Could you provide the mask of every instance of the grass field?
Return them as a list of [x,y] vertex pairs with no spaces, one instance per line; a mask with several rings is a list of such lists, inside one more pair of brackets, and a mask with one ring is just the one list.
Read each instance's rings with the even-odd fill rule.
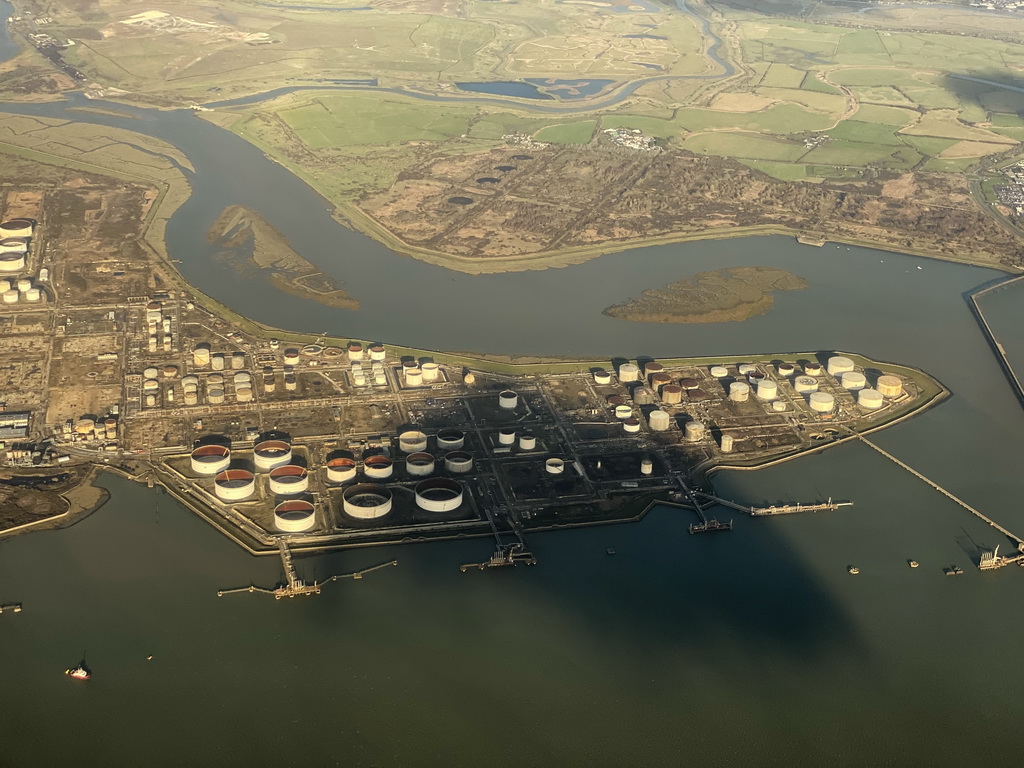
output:
[[586,120],[577,122],[553,125],[542,129],[535,134],[534,138],[538,141],[567,144],[585,144],[591,140],[596,126],[596,120]]

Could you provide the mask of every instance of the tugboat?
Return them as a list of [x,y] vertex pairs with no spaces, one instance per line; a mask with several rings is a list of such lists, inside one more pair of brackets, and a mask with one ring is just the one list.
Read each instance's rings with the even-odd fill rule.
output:
[[84,658],[77,666],[71,669],[67,669],[65,672],[67,676],[77,680],[87,680],[91,678],[91,670],[87,667]]
[[955,576],[962,575],[964,572],[962,568],[954,564],[949,567],[944,569],[944,573],[948,576]]
[[848,568],[848,572],[851,574],[855,575],[860,573],[859,568],[853,565],[849,565]]
[[908,561],[908,563],[910,568],[915,568],[919,567],[919,565],[918,561],[912,559]]

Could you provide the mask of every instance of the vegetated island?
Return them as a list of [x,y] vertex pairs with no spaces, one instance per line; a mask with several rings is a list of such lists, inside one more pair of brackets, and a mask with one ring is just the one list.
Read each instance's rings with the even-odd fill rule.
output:
[[248,208],[238,205],[226,207],[208,231],[208,241],[225,248],[224,256],[232,267],[245,271],[254,269],[270,273],[270,282],[284,292],[337,308],[359,310],[360,303],[346,292],[338,281],[319,270],[292,249],[283,235],[256,213]]
[[700,273],[670,284],[663,288],[644,291],[640,297],[605,308],[603,314],[620,319],[640,322],[691,323],[739,322],[767,312],[774,304],[773,292],[799,290],[809,287],[806,280],[785,270],[768,267],[734,267]]

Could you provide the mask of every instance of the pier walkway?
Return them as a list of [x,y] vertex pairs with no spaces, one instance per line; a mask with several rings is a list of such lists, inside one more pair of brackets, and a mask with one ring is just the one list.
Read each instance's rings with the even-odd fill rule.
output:
[[848,432],[856,437],[862,442],[931,487],[1011,539],[1019,549],[1024,548],[1024,539],[1010,531],[958,497],[896,457],[857,432],[847,429]]

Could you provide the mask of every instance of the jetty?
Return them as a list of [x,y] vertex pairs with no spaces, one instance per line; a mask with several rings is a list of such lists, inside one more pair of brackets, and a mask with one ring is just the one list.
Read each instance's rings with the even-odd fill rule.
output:
[[731,500],[724,499],[713,494],[701,491],[695,491],[694,493],[704,499],[739,511],[754,517],[760,517],[784,515],[804,513],[808,512],[813,513],[824,511],[836,511],[842,508],[854,506],[852,501],[835,501],[831,498],[824,502],[804,503],[799,502],[761,507],[743,505]]
[[[496,542],[496,550],[487,561],[476,563],[467,563],[460,565],[460,572],[464,573],[472,569],[483,570],[488,568],[505,567],[513,567],[519,564],[536,565],[537,560],[527,547],[522,527],[516,518],[509,514],[508,505],[499,503],[493,509],[489,507],[485,508],[487,519]],[[508,525],[509,530],[504,532],[498,527],[498,519]],[[493,498],[494,490],[490,489]]]
[[287,548],[287,542],[281,537],[278,541],[280,555],[286,580],[285,583],[273,588],[267,588],[254,585],[220,590],[216,593],[218,597],[239,593],[260,593],[272,595],[277,599],[320,594],[322,587],[329,583],[345,578],[360,579],[367,574],[388,567],[397,566],[397,560],[379,564],[347,574],[334,575],[320,581],[307,582],[299,578],[295,569],[291,551]]
[[969,294],[969,305],[986,339],[1009,382],[1019,403],[1024,407],[1024,385],[1013,366],[1004,347],[997,337],[982,310],[979,300],[987,294],[991,292],[1000,290],[1024,279],[1024,274],[997,283]]

